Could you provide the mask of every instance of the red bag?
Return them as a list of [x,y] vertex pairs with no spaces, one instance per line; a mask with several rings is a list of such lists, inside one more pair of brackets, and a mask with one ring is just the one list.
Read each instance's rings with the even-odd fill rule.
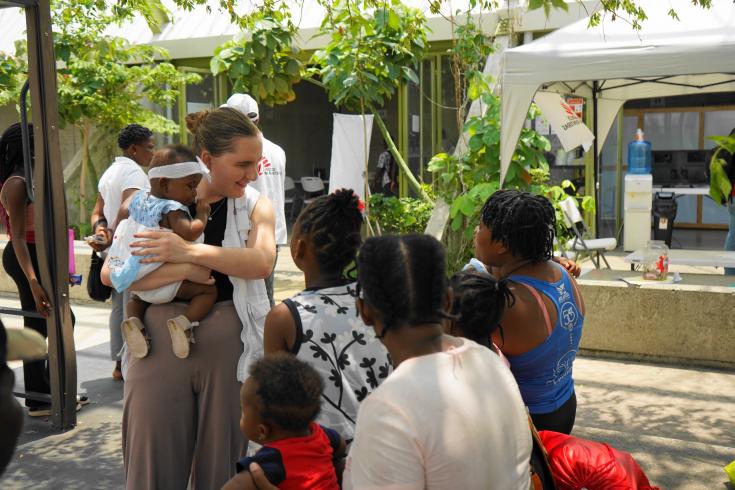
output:
[[615,449],[604,443],[596,442],[551,431],[540,431],[539,434],[548,454],[554,480],[559,490],[577,490],[584,488],[591,490],[659,490],[658,487],[651,486],[645,474],[629,453]]

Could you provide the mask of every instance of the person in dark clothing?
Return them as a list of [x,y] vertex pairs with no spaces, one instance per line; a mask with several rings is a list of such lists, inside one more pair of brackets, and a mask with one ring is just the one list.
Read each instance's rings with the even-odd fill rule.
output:
[[[51,306],[49,296],[41,285],[35,238],[33,204],[29,199],[26,189],[26,178],[23,159],[23,149],[20,123],[16,123],[7,128],[0,139],[0,215],[6,226],[10,239],[3,252],[2,261],[4,269],[17,285],[22,310],[27,311],[36,311],[45,317],[49,314]],[[49,374],[47,362],[41,361],[24,362],[24,385],[26,391],[46,394],[50,394]],[[25,403],[31,416],[47,416],[51,414],[51,407],[49,403],[26,398]],[[42,318],[31,318],[25,317],[24,322],[25,327],[39,332],[43,337],[47,336],[46,320]],[[29,124],[30,146],[33,150],[33,126]],[[83,404],[87,402],[86,396],[79,400]],[[75,319],[72,312],[72,324]]]
[[[726,156],[727,165],[725,169],[727,175],[733,188],[726,204],[729,212],[729,228],[724,247],[726,251],[735,251],[735,153]],[[729,267],[725,267],[725,275],[735,275],[735,268]],[[735,127],[730,133],[731,137],[735,136]]]
[[372,187],[374,193],[381,193],[386,196],[396,196],[398,193],[398,168],[394,158],[388,146],[388,142],[384,142],[384,151],[380,153]]

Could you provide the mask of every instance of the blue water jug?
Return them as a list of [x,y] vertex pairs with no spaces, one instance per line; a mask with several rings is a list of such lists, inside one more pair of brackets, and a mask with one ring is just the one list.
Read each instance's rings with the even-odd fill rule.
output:
[[628,173],[633,174],[650,174],[652,170],[652,147],[650,142],[644,140],[643,131],[639,128],[636,133],[635,139],[628,144]]

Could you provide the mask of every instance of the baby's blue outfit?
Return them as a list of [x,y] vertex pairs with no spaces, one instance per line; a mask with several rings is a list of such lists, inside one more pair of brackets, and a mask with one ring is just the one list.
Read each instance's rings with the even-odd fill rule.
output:
[[[185,205],[177,201],[158,198],[151,195],[145,190],[140,190],[134,196],[129,205],[129,220],[134,221],[139,227],[152,228],[158,228],[163,216],[173,211],[182,210],[191,219],[190,211]],[[125,258],[125,260],[121,267],[111,267],[110,277],[114,287],[119,292],[126,290],[136,280],[141,268],[140,260],[146,257],[130,255]]]
[[470,271],[483,273],[487,274],[489,273],[487,269],[483,263],[478,259],[473,257],[463,268],[462,270],[465,271],[471,270]]

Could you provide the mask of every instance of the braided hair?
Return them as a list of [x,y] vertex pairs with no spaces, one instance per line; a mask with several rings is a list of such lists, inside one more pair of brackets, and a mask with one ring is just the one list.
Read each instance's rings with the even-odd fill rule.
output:
[[461,329],[464,336],[483,345],[488,345],[490,337],[499,327],[502,336],[502,328],[500,322],[506,308],[514,305],[515,299],[508,285],[508,279],[498,280],[490,274],[473,271],[461,271],[450,278],[450,285],[454,292],[451,314],[456,318],[455,323]]
[[326,273],[341,274],[348,265],[354,261],[358,249],[362,241],[360,231],[363,218],[361,212],[359,199],[351,189],[340,189],[331,194],[318,197],[301,212],[297,221],[300,225],[300,233],[308,235],[312,244],[317,262],[321,270]]
[[539,262],[551,259],[553,251],[553,243],[556,224],[556,217],[554,209],[550,201],[544,197],[516,190],[499,190],[492,194],[487,200],[482,208],[481,217],[482,222],[491,232],[493,240],[500,240],[507,249],[515,256],[535,262]]
[[309,364],[288,353],[279,353],[258,359],[249,369],[250,376],[254,378],[258,386],[256,393],[260,397],[262,408],[260,415],[263,421],[276,425],[282,429],[289,431],[297,431],[305,429],[318,416],[321,406],[321,398],[324,387],[323,380],[317,371]]
[[[19,171],[24,172],[23,149],[21,123],[14,123],[6,129],[0,138],[0,186],[10,176],[14,173]],[[31,150],[31,155],[33,155],[33,125],[28,123],[29,139]]]
[[153,132],[148,128],[138,124],[130,124],[121,130],[118,136],[118,145],[120,149],[124,150],[128,149],[131,145],[144,143],[152,137],[153,137]]
[[445,252],[441,243],[429,235],[411,234],[407,235],[391,235],[369,238],[362,247],[358,256],[358,286],[365,301],[380,313],[384,326],[380,338],[384,337],[388,329],[405,325],[410,326],[424,324],[441,323],[442,319],[450,317],[443,307],[447,285],[445,267]]

